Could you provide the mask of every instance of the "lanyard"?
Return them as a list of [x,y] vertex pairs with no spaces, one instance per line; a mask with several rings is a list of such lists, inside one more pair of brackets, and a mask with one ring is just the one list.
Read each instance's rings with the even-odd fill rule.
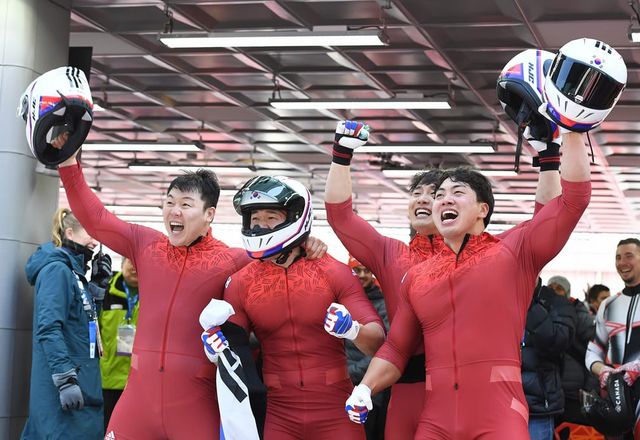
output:
[[130,321],[132,316],[133,310],[138,300],[138,293],[132,296],[128,287],[126,283],[123,278],[123,285],[127,300],[127,304],[128,306],[125,318],[128,322]]
[[98,350],[98,355],[102,357],[102,346],[97,319],[97,314],[95,302],[86,290],[80,277],[74,270],[74,274],[76,278],[78,287],[81,293],[84,311],[86,312],[88,317],[89,347],[89,356],[93,359],[96,355],[96,347]]

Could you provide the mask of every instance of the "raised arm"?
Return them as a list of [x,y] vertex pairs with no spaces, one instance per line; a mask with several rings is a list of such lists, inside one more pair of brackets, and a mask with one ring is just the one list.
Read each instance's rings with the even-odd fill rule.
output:
[[388,246],[399,246],[401,243],[383,236],[367,222],[353,212],[352,199],[351,201],[352,189],[350,166],[351,155],[354,149],[364,144],[368,138],[368,127],[354,121],[342,121],[338,123],[335,136],[333,160],[330,167],[325,189],[325,204],[328,222],[349,253],[371,270],[376,276],[380,276],[387,262],[384,260]]
[[108,211],[99,199],[91,190],[86,182],[80,165],[74,157],[62,163],[59,168],[59,173],[66,192],[69,203],[74,214],[90,235],[119,254],[129,257],[137,265],[135,250],[142,247],[145,242],[157,237],[160,233],[149,228],[124,222]]
[[545,205],[531,221],[525,232],[525,242],[521,252],[521,257],[528,261],[533,272],[538,273],[564,246],[588,205],[590,199],[591,189],[589,159],[580,133],[565,133],[563,141],[561,164],[561,176],[562,194]]
[[326,183],[325,192],[325,202],[330,203],[340,203],[345,201],[351,197],[352,187],[350,168],[350,164],[354,149],[365,144],[368,140],[369,132],[368,126],[355,121],[340,121],[337,125],[334,139],[333,152],[333,158]]

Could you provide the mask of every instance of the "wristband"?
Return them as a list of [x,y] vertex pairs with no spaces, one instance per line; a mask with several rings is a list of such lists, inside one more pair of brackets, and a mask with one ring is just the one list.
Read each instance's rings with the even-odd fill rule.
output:
[[353,149],[339,145],[336,141],[333,144],[333,157],[332,161],[337,164],[346,166],[350,165],[353,154]]
[[535,167],[540,167],[540,171],[549,171],[553,170],[558,171],[560,167],[560,146],[553,142],[548,142],[545,150],[539,152],[538,156],[533,158],[533,163],[531,164]]

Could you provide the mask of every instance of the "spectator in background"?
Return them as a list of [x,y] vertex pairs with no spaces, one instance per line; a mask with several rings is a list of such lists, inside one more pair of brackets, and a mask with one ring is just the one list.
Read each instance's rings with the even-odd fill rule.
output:
[[[640,322],[640,313],[638,309],[638,300],[640,292],[640,240],[633,238],[627,238],[619,242],[616,249],[615,262],[616,269],[625,286],[621,292],[604,301],[598,311],[596,319],[596,333],[589,345],[585,364],[599,381],[601,388],[606,388],[609,377],[613,370],[630,372],[634,378],[631,382],[640,374],[640,333],[638,329]],[[637,413],[633,431],[639,432],[638,419]],[[625,440],[634,438],[633,433],[629,432],[624,435]]]
[[522,383],[529,410],[529,433],[532,440],[553,440],[554,417],[564,412],[565,400],[560,378],[564,354],[573,342],[576,318],[574,309],[567,299],[557,294],[550,288],[542,285],[539,279],[532,302],[528,310],[522,348]]
[[601,303],[605,300],[611,295],[610,290],[607,286],[600,284],[595,284],[588,289],[587,296],[587,300],[589,307],[589,311],[594,318],[599,308]]
[[105,295],[102,309],[99,315],[99,322],[104,348],[104,354],[100,361],[104,404],[104,425],[106,429],[113,410],[126,384],[129,373],[131,360],[131,353],[139,309],[138,280],[135,268],[131,260],[125,257],[122,259],[121,271],[114,274],[109,283],[108,290]]
[[[366,294],[384,323],[386,331],[389,326],[385,304],[383,295],[372,272],[352,256],[350,255],[348,263],[358,277]],[[390,388],[373,397],[372,402],[373,402],[374,410],[367,419],[365,425],[365,431],[367,440],[384,440],[385,423],[388,403],[390,396]],[[345,340],[345,345],[347,357],[349,374],[354,385],[359,384],[364,375],[371,360],[371,357],[364,354],[358,349],[352,341]]]
[[89,284],[85,276],[90,264],[97,242],[90,236],[70,210],[62,208],[57,211],[53,219],[52,241],[40,246],[27,262],[26,273],[30,284],[35,286],[33,323],[32,365],[30,393],[29,416],[22,434],[22,440],[41,439],[94,440],[103,439],[103,405],[99,367],[99,342],[96,331],[96,303],[89,289]]
[[570,296],[571,285],[567,278],[560,276],[552,276],[546,284],[560,296],[567,298],[574,310],[576,318],[575,336],[564,357],[564,365],[562,371],[562,385],[565,396],[565,412],[556,419],[558,425],[564,422],[584,425],[589,424],[581,412],[581,406],[579,398],[579,389],[590,390],[597,386],[595,382],[584,365],[587,346],[595,332],[595,325],[593,319],[583,302]]
[[557,275],[550,278],[547,283],[547,286],[552,289],[558,294],[564,296],[568,298],[570,297],[571,286],[569,280],[562,276]]

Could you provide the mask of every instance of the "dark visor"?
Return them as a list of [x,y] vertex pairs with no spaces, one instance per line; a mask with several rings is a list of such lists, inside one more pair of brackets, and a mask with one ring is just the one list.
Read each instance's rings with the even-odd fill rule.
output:
[[611,108],[624,87],[624,85],[615,80],[595,67],[580,63],[568,58],[563,55],[559,55],[554,61],[551,71],[551,79],[561,93],[571,100],[583,106],[597,110],[605,110]]

